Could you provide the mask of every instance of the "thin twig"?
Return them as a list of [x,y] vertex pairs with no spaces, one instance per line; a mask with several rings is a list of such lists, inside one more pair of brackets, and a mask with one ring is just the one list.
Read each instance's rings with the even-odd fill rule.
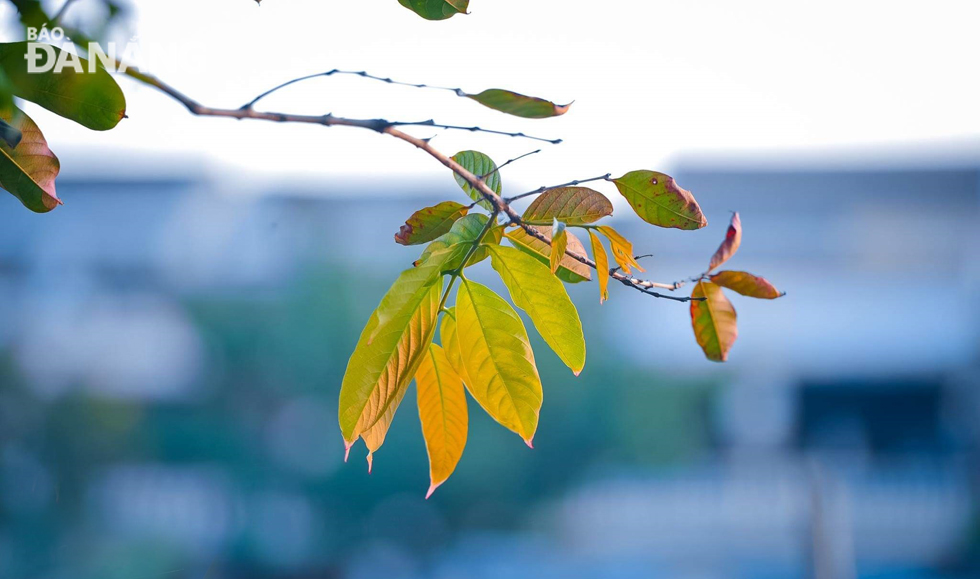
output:
[[309,75],[287,81],[262,93],[243,106],[243,108],[251,108],[259,101],[282,89],[297,83],[316,78],[327,77],[334,75],[352,75],[380,81],[389,84],[419,88],[424,88],[454,92],[457,96],[464,97],[469,96],[462,89],[397,81],[387,77],[381,77],[370,74],[365,71],[350,71],[334,69],[329,71]]
[[572,181],[558,185],[548,186],[543,186],[535,190],[524,193],[511,197],[505,198],[504,201],[508,203],[533,195],[545,192],[549,190],[564,187],[574,186],[585,183],[601,180],[610,180],[611,173],[600,176],[586,179]]
[[397,121],[389,123],[392,126],[426,126],[446,129],[477,132],[529,139],[554,144],[560,144],[563,139],[551,139],[533,136],[520,132],[509,132],[482,128],[478,126],[464,126],[448,125],[436,123],[431,119],[418,122],[403,122]]
[[[412,144],[424,151],[457,174],[464,180],[481,193],[485,199],[491,203],[496,210],[507,218],[509,223],[520,227],[533,237],[550,245],[551,241],[547,236],[533,226],[523,223],[521,216],[514,211],[507,202],[493,191],[487,184],[454,160],[435,149],[427,142],[402,132],[392,126],[382,131],[388,134]],[[694,298],[665,295],[648,289],[654,287],[667,287],[666,284],[660,284],[627,276],[617,272],[610,276],[627,286],[652,296],[680,302],[703,301],[704,298]],[[565,255],[595,269],[596,263],[586,256],[567,250]]]
[[[344,126],[360,128],[386,134],[407,142],[424,151],[455,173],[477,190],[493,207],[494,214],[500,213],[506,217],[509,223],[520,227],[533,237],[550,245],[551,240],[536,228],[523,222],[520,215],[509,206],[511,200],[542,192],[555,187],[569,186],[596,180],[608,180],[611,174],[584,180],[578,180],[553,187],[546,187],[508,199],[501,198],[480,178],[449,157],[432,147],[428,140],[409,135],[396,127],[407,125],[419,125],[449,127],[428,122],[420,123],[395,123],[379,119],[350,119],[329,114],[317,116],[255,111],[253,108],[225,109],[204,106],[153,75],[141,71],[135,68],[127,68],[125,74],[164,93],[182,104],[194,115],[240,119],[251,119],[278,122],[312,123],[327,126]],[[616,272],[610,274],[612,278],[647,295],[680,302],[700,301],[705,298],[691,298],[665,295],[648,289],[654,287],[665,288],[669,285],[643,280]],[[586,256],[566,250],[567,256],[594,269],[597,264]],[[76,44],[82,41],[85,35],[71,34]],[[518,132],[512,136],[526,136]]]
[[523,154],[515,158],[510,159],[502,164],[498,166],[488,173],[484,175],[479,175],[480,179],[485,179],[491,175],[498,172],[501,169],[516,161],[520,160],[531,155],[536,154],[541,152],[541,148],[533,151]]

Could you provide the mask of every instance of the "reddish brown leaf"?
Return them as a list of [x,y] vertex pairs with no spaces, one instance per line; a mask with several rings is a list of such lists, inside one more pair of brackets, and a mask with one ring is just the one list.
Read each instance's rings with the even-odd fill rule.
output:
[[405,223],[395,235],[395,242],[404,245],[415,245],[429,242],[448,232],[456,221],[467,214],[468,208],[461,204],[451,201],[445,201],[434,206],[425,208],[415,212]]
[[733,215],[724,240],[711,259],[708,270],[709,271],[721,265],[733,256],[737,250],[740,244],[742,235],[739,215],[736,211]]
[[723,362],[727,360],[728,353],[737,338],[737,317],[735,309],[725,296],[720,286],[710,282],[698,281],[692,293],[692,298],[706,298],[699,301],[690,301],[690,311],[695,338],[709,360]]
[[755,276],[746,272],[736,271],[722,271],[711,276],[711,281],[716,284],[723,287],[728,288],[740,294],[750,297],[762,299],[775,299],[780,297],[785,294],[780,292],[768,281],[761,277]]

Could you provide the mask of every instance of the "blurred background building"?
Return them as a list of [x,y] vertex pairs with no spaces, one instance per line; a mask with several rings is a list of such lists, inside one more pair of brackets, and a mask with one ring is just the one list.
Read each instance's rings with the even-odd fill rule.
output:
[[[590,358],[583,374],[574,379],[533,332],[547,398],[533,452],[471,405],[471,434],[455,476],[426,502],[426,456],[411,393],[369,475],[359,446],[345,466],[335,402],[345,366],[363,323],[399,270],[410,266],[420,249],[396,246],[391,237],[413,209],[460,195],[452,181],[333,181],[318,191],[284,185],[242,196],[221,173],[192,178],[92,178],[67,174],[58,184],[66,207],[45,216],[30,214],[8,195],[0,204],[0,578],[86,579],[379,577],[962,578],[980,576],[980,528],[977,509],[980,361],[980,233],[980,160],[945,163],[802,158],[789,162],[679,158],[670,171],[706,208],[710,226],[694,233],[643,227],[618,205],[615,224],[646,254],[649,277],[668,282],[695,274],[722,238],[729,210],[740,211],[745,230],[742,249],[728,266],[768,277],[789,296],[771,303],[733,296],[741,331],[728,365],[707,362],[692,338],[687,307],[617,288],[601,308],[594,282],[569,287],[584,323]],[[486,263],[472,275],[494,285]]]

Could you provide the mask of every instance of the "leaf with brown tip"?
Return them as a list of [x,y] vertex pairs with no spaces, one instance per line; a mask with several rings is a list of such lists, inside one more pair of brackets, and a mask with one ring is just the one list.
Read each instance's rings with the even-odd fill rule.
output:
[[468,208],[461,204],[451,201],[444,201],[434,206],[428,207],[415,212],[405,223],[395,235],[395,242],[404,245],[415,245],[429,242],[448,232],[456,221],[467,214]]
[[760,299],[775,299],[784,295],[765,279],[746,272],[736,271],[721,271],[711,276],[711,281],[716,284],[723,287],[728,288],[742,295]]
[[732,216],[730,224],[727,230],[725,239],[716,251],[711,259],[708,270],[709,271],[721,265],[733,256],[740,246],[742,234],[739,215],[736,211]]
[[567,112],[571,104],[559,105],[541,98],[523,95],[512,91],[500,89],[488,89],[476,94],[466,94],[465,96],[489,108],[508,114],[524,118],[537,119],[559,116]]
[[612,214],[613,207],[610,201],[603,195],[597,191],[586,187],[565,187],[548,190],[535,199],[525,211],[522,218],[525,222],[551,222],[554,218],[569,225],[580,225],[589,224]]
[[0,186],[18,198],[28,209],[40,213],[48,212],[61,204],[56,193],[55,180],[60,170],[60,162],[48,146],[44,136],[31,118],[16,107],[0,110],[0,117],[21,134],[21,139],[14,149],[5,143],[0,143]]
[[617,179],[613,180],[621,194],[625,197],[639,217],[647,222],[661,227],[691,230],[702,228],[707,225],[707,221],[692,193],[678,186],[673,178],[663,173],[645,170],[630,172]]
[[609,239],[615,260],[627,275],[632,273],[630,268],[634,267],[642,272],[646,270],[636,261],[633,251],[632,243],[610,226],[599,226],[597,229]]
[[695,285],[691,298],[706,298],[702,301],[690,301],[690,311],[694,333],[697,341],[709,360],[721,362],[726,361],[729,352],[737,337],[737,315],[735,309],[725,296],[720,286],[704,281],[700,281]]

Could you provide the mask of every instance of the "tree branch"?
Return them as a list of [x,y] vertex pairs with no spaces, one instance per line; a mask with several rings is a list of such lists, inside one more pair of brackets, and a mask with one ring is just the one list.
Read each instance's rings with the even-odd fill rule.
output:
[[[251,105],[259,99],[255,99],[244,107],[236,109],[223,109],[204,106],[153,75],[143,72],[136,68],[127,68],[125,74],[164,93],[182,104],[194,115],[241,119],[263,120],[282,123],[287,122],[320,124],[326,126],[345,126],[366,129],[389,135],[412,144],[424,151],[461,177],[482,194],[494,206],[494,213],[505,214],[509,223],[520,227],[533,237],[550,245],[551,240],[537,229],[523,222],[520,216],[509,206],[509,201],[545,191],[556,187],[577,185],[584,182],[609,179],[610,174],[585,180],[578,180],[553,187],[543,187],[507,200],[500,197],[483,180],[431,146],[428,140],[412,136],[398,129],[399,125],[428,126],[487,132],[519,137],[534,138],[521,133],[506,133],[481,129],[477,127],[467,128],[435,124],[432,120],[418,123],[390,122],[383,119],[350,119],[329,114],[317,116],[255,111]],[[681,302],[704,299],[664,295],[650,289],[655,288],[672,290],[680,286],[649,281],[611,271],[610,276],[626,286],[655,297]],[[596,263],[587,257],[572,251],[566,251],[567,256],[596,270]],[[85,36],[72,30],[75,43],[82,42]],[[273,91],[266,91],[260,98]],[[549,141],[557,144],[560,140]]]

